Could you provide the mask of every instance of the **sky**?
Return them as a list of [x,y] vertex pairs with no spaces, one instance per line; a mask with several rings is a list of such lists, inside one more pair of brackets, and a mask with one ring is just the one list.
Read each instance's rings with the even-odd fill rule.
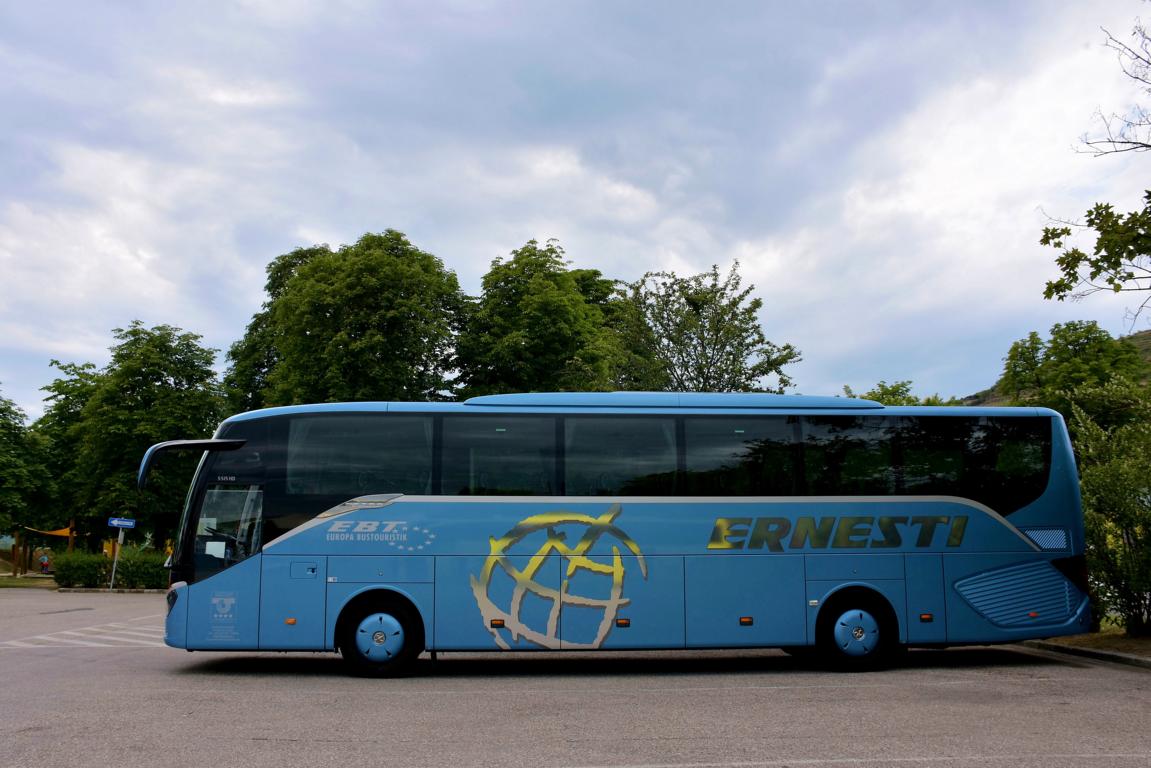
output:
[[1054,219],[1078,219],[1097,201],[1128,211],[1141,207],[1150,157],[1134,154],[1094,157],[1077,150],[1080,136],[1096,127],[1096,112],[1123,111],[1144,96],[1122,74],[1101,28],[1125,39],[1146,5],[1136,0],[1069,1],[867,2],[407,2],[248,0],[194,3],[5,3],[0,8],[0,389],[33,419],[43,414],[42,388],[59,375],[49,361],[108,363],[113,330],[137,320],[191,330],[222,355],[261,306],[266,263],[299,246],[352,243],[365,233],[397,228],[456,272],[465,291],[475,295],[491,262],[532,240],[558,239],[574,266],[632,282],[653,269],[688,275],[734,263],[764,303],[760,321],[770,341],[796,345],[804,359],[788,369],[802,394],[840,394],[845,384],[862,393],[879,381],[911,380],[917,394],[969,395],[995,383],[1011,342],[1061,322],[1093,319],[1115,336],[1151,326],[1127,318],[1125,296],[1097,295],[1076,303],[1043,300],[1044,282],[1055,277],[1054,250],[1038,245],[1042,229]]

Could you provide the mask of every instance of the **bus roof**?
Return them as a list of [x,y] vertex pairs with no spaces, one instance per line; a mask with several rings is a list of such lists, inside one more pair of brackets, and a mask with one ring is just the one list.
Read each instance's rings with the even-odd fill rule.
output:
[[856,398],[755,393],[651,392],[569,392],[508,394],[474,397],[464,401],[463,405],[487,407],[624,408],[728,408],[751,409],[837,409],[874,409],[883,407],[880,403]]
[[448,412],[465,413],[473,409],[497,411],[555,411],[591,409],[618,409],[709,410],[720,409],[743,410],[834,411],[881,410],[885,407],[877,402],[855,398],[754,393],[607,392],[560,392],[556,393],[528,393],[479,396],[460,402],[360,402],[309,404],[268,408],[235,415],[229,418],[228,422],[294,414],[328,412]]
[[244,421],[269,417],[315,413],[361,413],[382,412],[405,413],[454,413],[511,412],[534,413],[624,412],[641,413],[647,411],[698,413],[721,411],[740,412],[782,412],[802,414],[836,413],[844,415],[881,412],[892,415],[1003,416],[1037,415],[1056,416],[1056,412],[1040,408],[925,406],[886,406],[871,400],[832,396],[783,395],[766,393],[626,392],[561,392],[557,393],[531,393],[478,396],[459,402],[357,402],[310,404],[276,407],[233,415],[226,422]]

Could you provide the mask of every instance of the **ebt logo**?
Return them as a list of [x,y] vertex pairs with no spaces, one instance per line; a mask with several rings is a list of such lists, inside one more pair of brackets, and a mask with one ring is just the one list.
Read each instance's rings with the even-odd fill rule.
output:
[[425,549],[435,542],[436,534],[428,529],[413,525],[405,521],[345,520],[332,523],[326,530],[326,541],[334,542],[382,543],[398,550],[412,552]]

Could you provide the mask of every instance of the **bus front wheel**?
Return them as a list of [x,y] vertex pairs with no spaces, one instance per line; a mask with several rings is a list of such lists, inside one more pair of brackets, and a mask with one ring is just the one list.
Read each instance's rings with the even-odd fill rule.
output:
[[338,641],[340,651],[352,674],[369,677],[395,677],[410,674],[423,645],[421,626],[412,611],[397,601],[379,601],[349,608],[341,623]]
[[835,599],[828,603],[821,612],[817,629],[817,644],[824,660],[836,669],[865,670],[878,668],[890,662],[898,647],[897,625],[893,614],[883,599],[862,593]]

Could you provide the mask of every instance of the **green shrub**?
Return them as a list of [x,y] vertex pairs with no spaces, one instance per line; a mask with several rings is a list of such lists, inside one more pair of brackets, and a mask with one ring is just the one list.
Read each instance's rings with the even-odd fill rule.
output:
[[129,589],[160,589],[168,586],[168,572],[164,565],[166,558],[163,553],[152,550],[143,550],[133,547],[125,547],[121,551],[116,570],[115,587]]
[[1120,380],[1093,390],[1083,388],[1075,393],[1110,395],[1109,402],[1133,402],[1126,415],[1127,421],[1113,418],[1110,426],[1099,425],[1082,407],[1075,406],[1071,424],[1075,429],[1075,445],[1079,461],[1086,534],[1088,564],[1095,587],[1095,596],[1103,611],[1118,614],[1128,635],[1134,637],[1151,637],[1151,476],[1148,472],[1151,457],[1151,391],[1140,385]]
[[57,556],[54,563],[54,577],[57,584],[62,587],[95,587],[106,586],[110,575],[111,563],[104,555],[79,552],[63,553]]

